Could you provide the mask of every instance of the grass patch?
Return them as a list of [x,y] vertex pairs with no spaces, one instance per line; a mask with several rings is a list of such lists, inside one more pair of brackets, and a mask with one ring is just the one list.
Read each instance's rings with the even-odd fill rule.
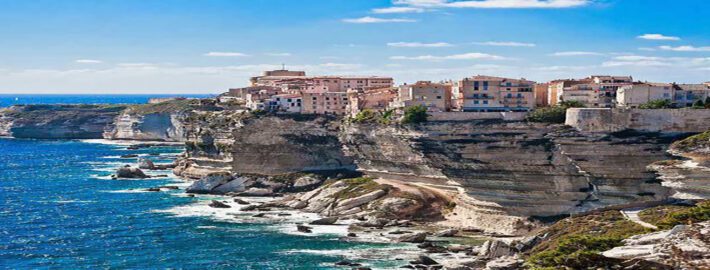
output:
[[139,114],[168,113],[172,113],[177,112],[188,111],[196,108],[200,106],[200,101],[197,99],[179,99],[177,100],[173,100],[152,104],[142,104],[134,105],[130,106],[130,111]]
[[681,151],[692,151],[698,148],[710,147],[710,130],[702,133],[694,135],[679,141],[674,142],[671,147]]
[[383,185],[378,183],[371,178],[367,177],[358,177],[360,178],[355,178],[340,180],[347,184],[346,188],[330,196],[336,198],[340,200],[358,197],[377,190],[388,190],[390,187],[387,185]]
[[533,269],[562,269],[569,268],[578,269],[592,267],[607,267],[611,263],[598,253],[622,245],[621,240],[631,236],[652,231],[624,218],[619,211],[607,211],[587,215],[563,219],[545,230],[541,235],[548,235],[545,240],[530,251],[526,264]]
[[698,203],[694,206],[678,206],[674,205],[660,206],[647,209],[644,210],[639,213],[639,217],[644,221],[657,226],[661,229],[670,229],[677,225],[686,224],[690,224],[710,220],[710,200],[706,200]]

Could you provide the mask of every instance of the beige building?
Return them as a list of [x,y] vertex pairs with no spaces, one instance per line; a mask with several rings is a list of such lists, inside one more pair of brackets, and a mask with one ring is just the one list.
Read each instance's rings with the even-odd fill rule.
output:
[[548,98],[549,84],[547,83],[539,83],[541,84],[536,84],[534,88],[535,106],[538,107],[545,107],[550,106]]
[[234,88],[227,90],[229,91],[223,95],[233,97],[237,99],[246,100],[248,94],[265,93],[269,95],[274,95],[279,94],[282,92],[280,88],[269,86],[249,86],[251,87]]
[[328,91],[333,92],[345,92],[350,89],[359,90],[379,88],[389,87],[393,86],[393,78],[389,77],[367,76],[321,76],[319,77],[312,77],[313,84],[327,87]]
[[616,104],[616,99],[617,91],[620,87],[633,84],[632,76],[621,76],[593,75],[586,79],[578,80],[579,83],[575,83],[567,87],[563,87],[561,92],[556,92],[557,97],[557,103],[564,101],[578,101],[582,103],[587,107],[608,108],[613,108]]
[[302,94],[303,106],[301,112],[305,114],[330,114],[343,115],[347,113],[348,99],[347,92],[303,92]]
[[398,93],[398,88],[394,87],[387,87],[381,88],[359,90],[354,90],[352,89],[347,92],[348,96],[348,113],[352,116],[356,116],[361,110],[383,111],[388,109],[389,104],[396,100]]
[[262,76],[258,76],[250,78],[250,83],[251,81],[252,86],[274,86],[275,82],[283,80],[302,78],[306,77],[305,71],[293,71],[282,69],[281,70],[265,71],[263,72]]
[[673,100],[675,105],[678,107],[688,107],[692,106],[695,101],[702,100],[704,103],[710,95],[710,85],[706,84],[674,84],[674,96]]
[[568,79],[564,80],[555,80],[548,83],[548,89],[547,94],[548,96],[547,101],[550,106],[554,106],[558,104],[560,100],[562,94],[565,88],[570,87],[574,85],[581,84],[589,81],[581,80]]
[[397,100],[391,104],[392,107],[397,108],[416,106],[421,105],[426,107],[430,111],[442,112],[451,110],[452,97],[451,86],[447,84],[437,83],[433,83],[430,81],[420,81],[413,84],[405,84],[400,86],[398,92]]
[[674,88],[672,84],[668,83],[656,83],[639,82],[629,85],[621,86],[617,91],[616,97],[617,107],[628,108],[638,108],[640,105],[645,104],[651,101],[660,100],[667,100],[672,101],[674,94]]
[[524,79],[516,79],[487,76],[478,75],[455,82],[453,91],[462,111],[494,112],[507,111],[528,111],[533,109],[535,105],[534,87],[535,82]]

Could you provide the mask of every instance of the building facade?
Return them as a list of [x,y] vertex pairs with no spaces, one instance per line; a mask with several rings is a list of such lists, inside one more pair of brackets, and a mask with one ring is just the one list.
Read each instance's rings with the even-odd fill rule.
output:
[[673,84],[674,90],[674,96],[673,100],[674,104],[678,107],[690,107],[699,100],[705,102],[710,95],[710,85],[706,84]]
[[451,86],[447,84],[437,83],[433,83],[430,81],[420,81],[413,84],[406,84],[399,86],[397,100],[390,105],[395,108],[411,107],[420,105],[426,107],[429,111],[438,112],[443,112],[451,110],[452,97]]
[[630,85],[626,85],[619,88],[616,95],[617,107],[628,108],[638,108],[640,105],[645,104],[651,101],[664,100],[672,101],[674,96],[674,88],[672,84],[668,83],[647,83],[638,82]]
[[303,106],[301,112],[305,114],[330,114],[343,115],[347,113],[348,99],[347,92],[303,92],[302,95]]
[[462,111],[485,112],[518,111],[529,111],[533,109],[535,105],[534,88],[535,82],[523,79],[516,79],[477,75],[473,77],[463,79],[454,84],[456,95]]
[[564,101],[577,101],[583,103],[585,107],[608,108],[616,107],[616,97],[618,89],[624,86],[631,85],[633,81],[631,76],[620,76],[598,75],[593,75],[588,78],[576,81],[567,87],[563,87],[561,92],[557,91],[557,103]]
[[348,98],[348,105],[347,109],[349,114],[353,117],[363,110],[380,111],[387,110],[390,103],[394,102],[398,95],[398,88],[394,87],[386,87],[384,88],[366,89],[361,91],[352,89],[347,92]]

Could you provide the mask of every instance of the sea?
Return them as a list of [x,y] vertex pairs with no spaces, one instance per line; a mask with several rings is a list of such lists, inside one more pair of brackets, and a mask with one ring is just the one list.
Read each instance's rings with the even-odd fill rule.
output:
[[[263,217],[253,217],[254,213],[242,211],[227,198],[207,195],[191,197],[183,192],[188,183],[179,179],[169,171],[149,171],[153,175],[166,175],[144,180],[114,180],[109,176],[120,166],[137,164],[137,158],[126,158],[129,153],[159,163],[170,163],[183,150],[180,144],[130,150],[126,147],[132,143],[100,140],[35,140],[0,138],[0,269],[351,269],[334,266],[336,262],[347,260],[375,269],[393,269],[405,264],[412,246],[375,241],[346,241],[347,225],[329,226],[316,226],[311,234],[296,232],[295,225],[318,217],[289,210]],[[145,103],[151,95],[0,95],[1,107],[16,104],[87,103]],[[206,206],[211,200],[222,200],[234,206],[229,209],[217,209]],[[178,189],[163,188],[160,192],[150,192],[147,188],[175,185]],[[243,198],[257,202],[263,199]]]

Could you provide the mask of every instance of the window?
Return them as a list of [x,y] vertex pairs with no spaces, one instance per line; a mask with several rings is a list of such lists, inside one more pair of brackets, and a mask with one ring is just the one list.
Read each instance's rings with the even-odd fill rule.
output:
[[478,100],[474,100],[474,104],[479,104],[479,101]]
[[488,90],[488,81],[483,81],[483,89],[484,91]]
[[473,94],[473,98],[479,98],[479,95],[477,94]]
[[489,101],[485,100],[484,99],[483,104],[488,104],[488,102]]
[[443,98],[440,96],[435,97],[438,99],[439,99]]
[[479,90],[479,83],[478,81],[474,81],[474,90]]

